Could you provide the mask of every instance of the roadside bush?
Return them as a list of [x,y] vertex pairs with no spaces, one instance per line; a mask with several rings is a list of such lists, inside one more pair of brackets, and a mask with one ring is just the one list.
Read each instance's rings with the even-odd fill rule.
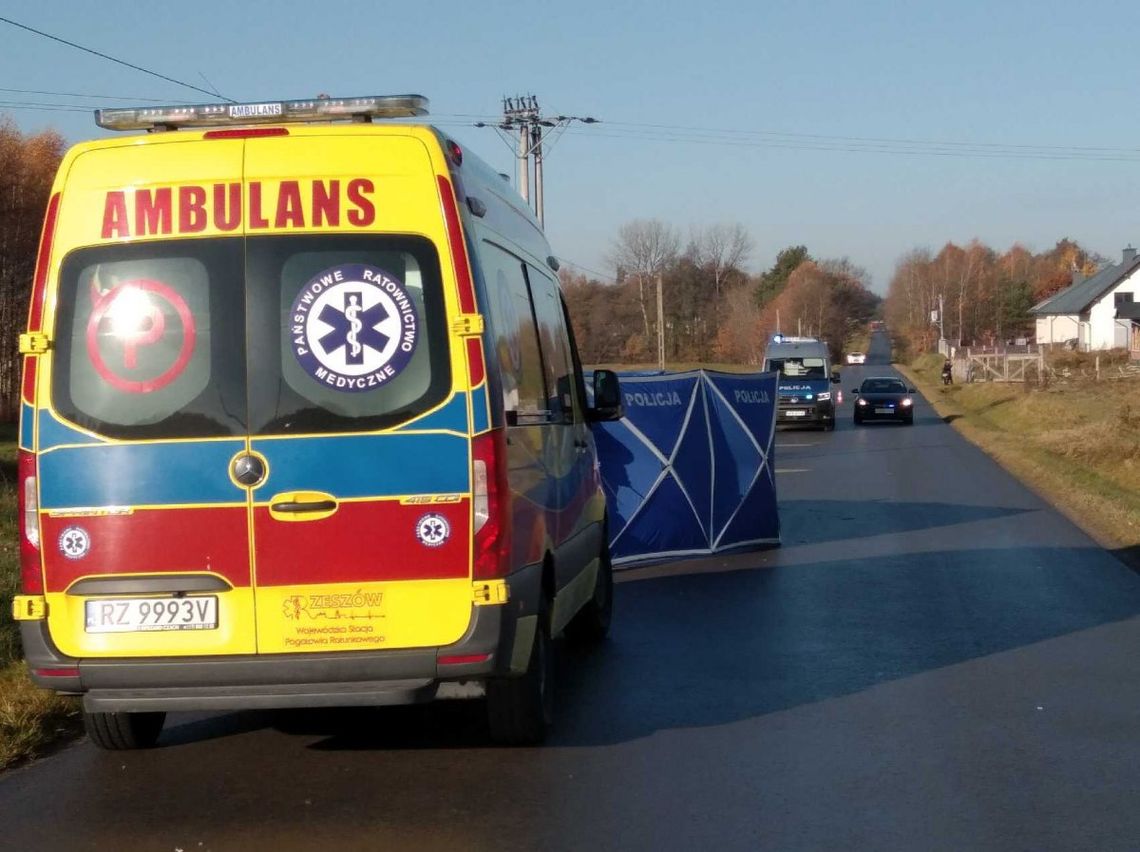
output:
[[945,359],[937,353],[925,353],[912,360],[909,366],[916,372],[933,381],[939,378]]
[[904,335],[892,335],[891,340],[893,361],[904,364],[910,362],[915,351],[910,338]]
[[1085,373],[1094,373],[1098,356],[1102,370],[1107,367],[1123,366],[1128,364],[1130,357],[1127,349],[1113,349],[1096,352],[1084,352],[1064,350],[1056,350],[1046,353],[1046,363],[1055,370]]

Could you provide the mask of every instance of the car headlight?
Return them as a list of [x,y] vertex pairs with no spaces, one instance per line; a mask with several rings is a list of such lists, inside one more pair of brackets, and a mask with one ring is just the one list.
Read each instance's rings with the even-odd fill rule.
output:
[[826,391],[818,394],[815,398],[819,401],[828,401],[831,399],[831,395],[830,391]]
[[912,405],[912,398],[904,398],[901,402],[902,407],[908,407]]
[[867,406],[868,404],[866,400],[862,398],[857,399],[857,404],[860,406]]

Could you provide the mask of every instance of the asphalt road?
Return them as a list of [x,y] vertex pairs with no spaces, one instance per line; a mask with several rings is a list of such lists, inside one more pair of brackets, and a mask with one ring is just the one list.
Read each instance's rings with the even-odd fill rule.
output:
[[0,778],[0,847],[23,850],[478,849],[1137,849],[1140,834],[1140,579],[919,404],[915,426],[852,426],[849,389],[862,375],[889,373],[885,338],[875,338],[867,367],[845,369],[842,420],[835,433],[786,432],[777,441],[784,547],[763,553],[660,566],[622,574],[614,638],[598,653],[563,653],[557,735],[542,749],[503,750],[485,745],[477,708],[458,704],[361,712],[173,716],[159,748],[145,753],[103,753],[84,742]]

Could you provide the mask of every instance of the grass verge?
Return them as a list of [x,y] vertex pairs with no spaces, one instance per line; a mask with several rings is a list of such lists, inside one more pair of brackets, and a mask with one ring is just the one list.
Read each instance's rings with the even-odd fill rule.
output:
[[57,696],[32,684],[22,658],[17,626],[11,618],[11,601],[19,586],[19,563],[16,509],[16,450],[14,438],[10,431],[0,439],[0,771],[42,753],[51,746],[78,733],[80,729],[78,701]]
[[1058,382],[1044,388],[1020,383],[987,383],[941,386],[941,356],[924,355],[907,365],[896,365],[921,391],[945,420],[1102,543],[1136,567],[1140,562],[1140,379]]

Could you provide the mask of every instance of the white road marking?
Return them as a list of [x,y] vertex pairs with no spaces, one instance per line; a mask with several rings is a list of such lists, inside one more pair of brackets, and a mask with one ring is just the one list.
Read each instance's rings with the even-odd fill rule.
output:
[[775,469],[775,474],[797,473],[810,472],[810,469],[803,468],[793,469],[782,468]]

